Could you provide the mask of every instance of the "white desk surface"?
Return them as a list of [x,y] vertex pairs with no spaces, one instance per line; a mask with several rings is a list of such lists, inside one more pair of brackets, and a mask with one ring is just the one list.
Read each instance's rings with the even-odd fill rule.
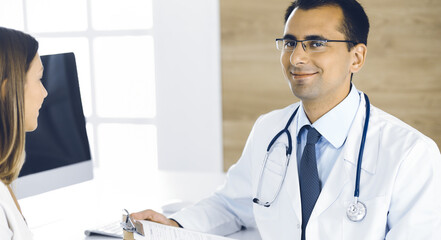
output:
[[[116,239],[112,238],[85,237],[84,233],[85,229],[92,229],[121,219],[123,209],[134,212],[149,208],[154,210],[161,211],[161,206],[174,199],[178,199],[195,202],[209,195],[224,182],[225,174],[213,172],[174,172],[158,171],[147,173],[136,170],[124,171],[119,172],[106,172],[95,171],[95,175],[93,180],[19,200],[24,215],[34,235],[35,240],[63,239],[68,240],[89,239]],[[260,239],[256,229],[239,232],[229,237],[237,239],[251,239],[256,240]]]

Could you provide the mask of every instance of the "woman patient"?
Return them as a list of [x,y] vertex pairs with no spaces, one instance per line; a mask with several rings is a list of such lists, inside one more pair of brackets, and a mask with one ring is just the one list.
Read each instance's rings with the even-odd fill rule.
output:
[[27,239],[32,239],[32,235],[21,212],[20,207],[10,186],[10,185],[18,176],[24,162],[25,132],[36,130],[39,111],[44,99],[48,94],[41,82],[43,71],[43,67],[39,56],[37,52],[38,48],[38,43],[34,38],[27,34],[14,30],[0,27],[0,181],[0,239],[4,240],[9,239],[16,240]]

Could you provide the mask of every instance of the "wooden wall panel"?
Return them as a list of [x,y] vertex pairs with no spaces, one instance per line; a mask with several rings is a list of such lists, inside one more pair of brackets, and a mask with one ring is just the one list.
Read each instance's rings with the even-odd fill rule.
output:
[[[361,0],[370,19],[371,29],[368,41],[368,54],[367,61],[362,71],[354,76],[354,82],[358,88],[369,95],[373,104],[399,118],[435,140],[439,147],[441,146],[441,1],[437,0]],[[258,116],[269,111],[286,106],[298,100],[292,94],[284,79],[279,61],[279,53],[275,48],[274,39],[283,35],[283,18],[285,10],[291,1],[281,0],[220,0],[221,18],[222,95],[223,105],[224,170],[228,169],[240,156],[250,130]]]

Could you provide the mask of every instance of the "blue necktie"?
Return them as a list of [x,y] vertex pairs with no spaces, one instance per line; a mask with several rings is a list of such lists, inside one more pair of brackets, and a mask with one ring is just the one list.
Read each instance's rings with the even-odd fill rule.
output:
[[303,152],[301,159],[299,172],[300,192],[301,196],[302,216],[302,230],[301,239],[305,240],[305,230],[310,217],[321,190],[320,182],[318,174],[316,159],[315,145],[321,136],[319,132],[315,129],[308,126],[304,127],[308,130],[307,141],[305,146]]

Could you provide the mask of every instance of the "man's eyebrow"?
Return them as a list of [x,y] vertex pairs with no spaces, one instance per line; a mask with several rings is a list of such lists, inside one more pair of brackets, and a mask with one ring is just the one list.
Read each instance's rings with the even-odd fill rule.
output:
[[[307,35],[304,40],[326,40],[328,39],[321,35]],[[294,40],[298,40],[296,36],[289,34],[285,34],[287,35],[284,35],[283,39]]]
[[305,40],[326,40],[328,39],[321,35],[309,35],[305,37]]
[[293,35],[289,34],[285,34],[287,35],[284,35],[283,39],[292,40],[297,40],[297,38]]

